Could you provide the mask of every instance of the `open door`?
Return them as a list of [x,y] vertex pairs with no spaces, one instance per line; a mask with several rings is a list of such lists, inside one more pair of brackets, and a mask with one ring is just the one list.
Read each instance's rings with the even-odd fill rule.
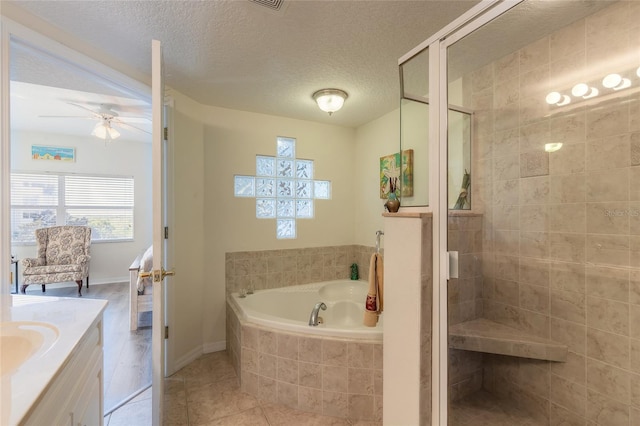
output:
[[152,169],[153,239],[153,304],[152,349],[152,412],[153,425],[163,425],[163,405],[165,366],[165,276],[173,275],[173,271],[165,271],[164,264],[167,257],[167,248],[164,230],[167,222],[166,196],[165,187],[166,181],[164,131],[164,88],[162,72],[162,54],[160,41],[152,40]]

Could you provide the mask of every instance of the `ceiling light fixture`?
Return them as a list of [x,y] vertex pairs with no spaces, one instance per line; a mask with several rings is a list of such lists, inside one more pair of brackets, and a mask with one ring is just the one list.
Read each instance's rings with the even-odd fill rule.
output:
[[332,113],[341,109],[345,101],[348,97],[348,95],[345,91],[338,89],[323,89],[317,91],[312,95],[313,99],[317,102],[319,108],[323,111],[328,112],[330,116]]
[[106,119],[97,123],[93,130],[91,134],[101,139],[108,140],[106,139],[112,140],[117,138],[121,135],[119,131],[111,126],[110,120]]

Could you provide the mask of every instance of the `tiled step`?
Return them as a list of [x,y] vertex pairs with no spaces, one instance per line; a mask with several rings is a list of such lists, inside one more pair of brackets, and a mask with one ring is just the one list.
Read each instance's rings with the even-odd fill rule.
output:
[[498,354],[553,361],[566,361],[568,346],[553,341],[529,334],[520,330],[482,318],[453,325],[449,327],[449,348]]

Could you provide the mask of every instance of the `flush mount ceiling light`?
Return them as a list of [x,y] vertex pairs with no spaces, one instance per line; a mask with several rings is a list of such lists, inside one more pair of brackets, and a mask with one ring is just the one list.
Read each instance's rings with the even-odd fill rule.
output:
[[91,134],[101,139],[108,140],[106,139],[112,140],[117,138],[121,135],[119,131],[111,126],[111,121],[106,119],[97,123],[93,130]]
[[319,108],[326,112],[330,115],[334,112],[340,110],[348,96],[346,92],[339,89],[324,89],[316,91],[312,96],[317,103]]

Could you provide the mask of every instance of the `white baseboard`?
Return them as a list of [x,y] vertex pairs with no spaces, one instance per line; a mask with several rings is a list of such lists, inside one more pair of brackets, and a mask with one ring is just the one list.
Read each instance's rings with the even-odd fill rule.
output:
[[202,346],[197,346],[186,354],[181,357],[175,361],[175,371],[177,371],[194,361],[204,353]]
[[226,349],[226,341],[221,341],[217,342],[206,343],[201,346],[196,347],[175,361],[174,370],[177,371],[189,364],[205,353],[210,353],[215,352],[222,351]]
[[226,341],[220,341],[216,342],[212,342],[206,343],[203,345],[203,349],[204,353],[209,353],[221,351],[226,350]]

